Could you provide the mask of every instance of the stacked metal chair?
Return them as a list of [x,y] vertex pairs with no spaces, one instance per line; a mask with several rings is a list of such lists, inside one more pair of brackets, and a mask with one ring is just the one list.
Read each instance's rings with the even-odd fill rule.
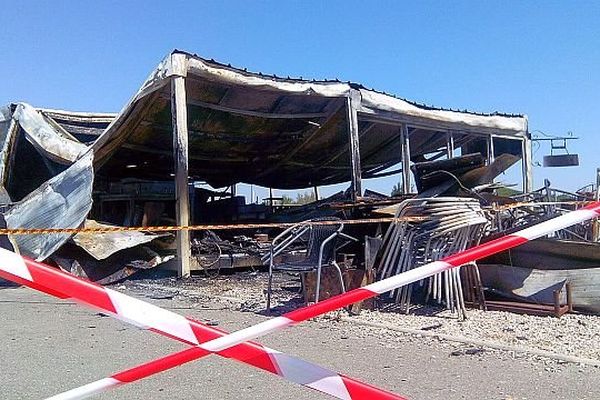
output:
[[[426,199],[412,199],[404,201],[400,206],[396,215],[397,220],[390,225],[383,239],[383,253],[378,266],[378,275],[382,279],[404,272],[430,262],[435,261],[478,244],[489,224],[488,218],[482,209],[478,200],[469,198],[441,197]],[[462,320],[465,316],[465,307],[463,289],[459,268],[455,268],[427,279],[392,291],[389,296],[395,300],[401,310],[409,312],[416,286],[425,297],[425,301],[432,299],[439,304],[443,304],[450,310],[457,313]]]

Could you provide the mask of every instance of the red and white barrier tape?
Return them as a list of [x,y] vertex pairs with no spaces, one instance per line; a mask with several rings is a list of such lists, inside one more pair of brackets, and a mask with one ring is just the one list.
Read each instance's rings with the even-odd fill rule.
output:
[[[18,278],[19,282],[59,297],[66,296],[107,311],[119,318],[146,329],[151,329],[195,345],[210,352],[219,352],[245,342],[300,322],[375,296],[450,269],[514,247],[557,230],[600,216],[600,202],[595,202],[583,208],[538,224],[534,226],[495,240],[406,272],[311,305],[201,344],[195,334],[199,325],[176,314],[117,292],[78,279],[30,260],[26,260],[15,254],[6,250],[0,251],[0,277],[4,271]],[[334,392],[339,398],[343,380],[326,378],[328,384],[336,383]],[[58,294],[53,288],[60,288]]]
[[[357,399],[406,400],[405,398],[325,369],[321,367],[266,347],[254,342],[247,342],[218,353],[221,356],[234,359],[281,376],[291,381],[334,396],[343,399]],[[206,356],[213,353],[198,347],[193,347],[140,365],[99,380],[51,397],[45,400],[74,400],[83,399],[119,386],[137,381]],[[227,332],[210,327],[196,321],[204,326],[207,333],[207,338],[211,336],[216,337],[226,336]],[[335,395],[329,391],[330,381],[335,381],[334,386],[339,386],[339,378],[347,389]],[[277,368],[288,367],[288,371]]]
[[[226,336],[224,332],[172,312],[63,272],[59,270],[22,257],[10,251],[0,248],[0,277],[16,282],[62,299],[70,298],[110,314],[121,320],[128,322],[144,329],[148,329],[193,345],[198,346],[203,342]],[[239,344],[215,353],[222,356],[240,361],[340,399],[388,399],[405,400],[404,398],[339,374],[303,360],[251,342]],[[120,385],[138,380],[212,353],[211,351],[200,347],[195,347],[148,363],[52,397],[53,400],[82,399]]]
[[546,221],[506,236],[466,250],[442,259],[357,289],[341,294],[320,302],[293,311],[200,345],[205,349],[213,352],[222,350],[246,341],[251,340],[286,327],[370,298],[439,273],[517,246],[550,233],[600,216],[600,202],[595,202],[583,208]]

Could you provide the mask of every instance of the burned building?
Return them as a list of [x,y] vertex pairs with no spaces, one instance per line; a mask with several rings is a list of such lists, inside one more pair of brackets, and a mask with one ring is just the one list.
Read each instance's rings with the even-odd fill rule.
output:
[[[82,113],[35,108],[23,103],[8,105],[0,113],[0,178],[4,217],[9,228],[33,227],[76,228],[89,218],[113,224],[134,226],[160,224],[190,225],[218,208],[235,214],[242,207],[257,219],[264,218],[263,210],[248,204],[229,189],[230,199],[218,203],[216,193],[195,188],[194,182],[206,182],[215,188],[234,187],[238,182],[282,189],[309,188],[344,182],[350,182],[349,201],[361,200],[362,180],[400,173],[403,193],[409,194],[411,186],[411,165],[417,162],[450,159],[458,155],[480,153],[488,166],[500,157],[505,157],[504,168],[521,160],[524,192],[532,189],[530,138],[526,116],[499,113],[485,114],[436,108],[412,102],[350,82],[294,79],[255,73],[175,50],[159,64],[139,90],[118,114]],[[70,239],[70,234],[16,236],[9,238],[17,250],[34,258],[45,259]],[[177,233],[179,274],[184,276],[190,273],[189,253],[190,232],[183,230]],[[142,235],[126,244],[132,247],[149,239]]]

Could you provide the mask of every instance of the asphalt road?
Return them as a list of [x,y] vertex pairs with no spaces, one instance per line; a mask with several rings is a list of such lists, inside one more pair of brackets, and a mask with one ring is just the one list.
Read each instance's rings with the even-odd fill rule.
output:
[[[491,350],[457,352],[461,345],[364,328],[349,323],[322,320],[309,323],[260,339],[265,344],[413,399],[529,399],[600,399],[600,368],[540,361]],[[0,286],[0,375],[2,399],[41,399],[106,376],[118,371],[183,348],[181,344],[147,331],[142,331],[72,303],[58,301],[24,288],[5,288]],[[211,356],[135,384],[127,385],[97,397],[101,399],[142,399],[147,400],[178,399],[325,399],[329,397],[287,382],[277,377],[219,357]],[[220,328],[231,330],[244,327],[265,318],[259,315],[228,310],[218,303],[195,305],[175,300],[149,300],[159,305],[196,318],[218,321]]]

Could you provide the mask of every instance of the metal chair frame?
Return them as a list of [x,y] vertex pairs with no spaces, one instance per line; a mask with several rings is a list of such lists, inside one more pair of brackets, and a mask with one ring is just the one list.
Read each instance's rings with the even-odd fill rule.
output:
[[[301,222],[285,230],[272,240],[269,253],[262,258],[263,263],[269,262],[269,271],[267,295],[267,311],[270,312],[271,306],[272,283],[273,271],[277,269],[300,272],[317,271],[317,277],[315,297],[315,302],[319,301],[320,295],[321,273],[324,262],[332,265],[336,268],[339,278],[341,284],[342,292],[345,292],[345,286],[341,269],[334,258],[339,249],[349,242],[339,246],[333,245],[330,255],[324,260],[325,247],[328,243],[341,237],[352,241],[357,241],[359,240],[342,232],[344,226],[343,221],[337,218],[320,218]],[[332,233],[321,241],[318,249],[319,253],[314,267],[296,268],[278,268],[274,263],[274,258],[302,238],[307,234],[309,235],[306,258],[302,261],[307,261],[314,256],[315,245],[314,228],[321,226],[319,223],[324,221],[335,221],[339,222],[339,226]]]

